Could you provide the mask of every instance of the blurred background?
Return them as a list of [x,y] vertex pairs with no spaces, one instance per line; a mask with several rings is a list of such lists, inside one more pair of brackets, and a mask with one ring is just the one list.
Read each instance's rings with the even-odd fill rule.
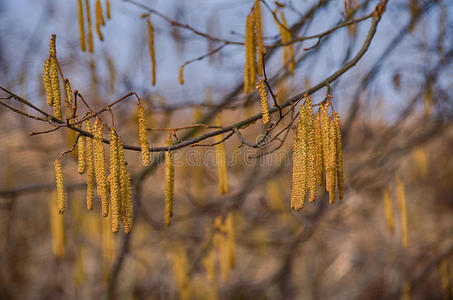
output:
[[[95,198],[94,211],[85,208],[86,176],[77,174],[77,154],[65,154],[63,162],[67,207],[64,215],[56,215],[52,204],[55,198],[54,160],[74,143],[75,133],[65,128],[31,137],[28,133],[52,129],[52,125],[21,116],[2,104],[0,111],[0,299],[453,299],[453,128],[453,95],[449,90],[453,82],[453,5],[452,1],[390,0],[368,50],[356,65],[329,84],[333,105],[341,117],[346,190],[344,199],[329,205],[327,194],[321,192],[316,201],[295,212],[290,207],[294,130],[289,117],[282,120],[272,135],[284,130],[280,138],[259,149],[245,144],[258,142],[267,129],[260,119],[241,130],[241,138],[234,134],[225,141],[229,191],[219,196],[213,137],[199,143],[206,146],[188,147],[175,151],[175,194],[172,226],[165,227],[164,171],[161,152],[152,153],[153,166],[143,167],[138,151],[124,151],[133,182],[134,228],[130,234],[110,232],[110,219],[101,217],[99,197]],[[243,43],[246,19],[255,1],[110,0],[111,17],[101,29],[105,41],[100,42],[95,30],[95,0],[81,2],[90,4],[94,44],[94,53],[80,51],[77,0],[65,1],[0,0],[0,85],[50,113],[41,77],[51,34],[56,34],[57,54],[61,68],[71,84],[96,111],[133,90],[143,99],[149,128],[175,128],[203,122],[214,126],[214,116],[219,114],[225,127],[261,112],[258,93],[243,94],[244,45],[228,43],[212,55],[205,55],[224,44],[195,33],[184,25],[218,39]],[[295,71],[292,76],[283,65],[279,30],[271,11],[284,12],[293,37],[311,36],[372,13],[379,1],[361,0],[265,1],[261,4],[265,45],[271,45],[266,56],[266,72],[279,104],[325,80],[358,54],[368,34],[371,18],[338,29],[320,38],[293,43]],[[113,108],[116,127],[125,144],[138,145],[136,105],[132,97]],[[152,86],[146,17],[149,7],[155,32],[156,86]],[[0,102],[33,115],[34,111],[0,91]],[[166,130],[149,130],[150,146],[165,146]],[[310,96],[315,104],[325,100],[327,89],[323,87]],[[202,57],[184,67],[184,85],[179,84],[179,67],[187,61]],[[178,131],[180,139],[189,133],[199,135],[210,130]],[[110,125],[109,113],[100,115]],[[105,15],[107,1],[101,1]]]

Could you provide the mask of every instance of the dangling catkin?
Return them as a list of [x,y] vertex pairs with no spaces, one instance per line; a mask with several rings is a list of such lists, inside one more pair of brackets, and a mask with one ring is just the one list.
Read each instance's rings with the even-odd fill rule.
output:
[[336,170],[337,174],[337,180],[339,199],[343,199],[344,195],[344,173],[343,166],[342,149],[342,145],[341,130],[339,114],[337,112],[333,112],[335,122],[336,142],[336,156],[337,166]]
[[321,104],[319,112],[321,121],[322,150],[323,164],[323,168],[326,176],[325,181],[326,186],[325,186],[327,191],[329,191],[330,187],[329,176],[327,176],[329,157],[329,135],[330,131],[329,127],[329,117],[327,108],[327,104],[325,103],[326,104]]
[[314,119],[311,99],[307,98],[305,102],[306,126],[306,130],[307,158],[307,168],[308,170],[307,187],[310,191],[309,201],[314,203],[316,196],[316,192],[317,182],[316,175],[317,177],[316,168],[316,147],[315,142]]
[[[166,226],[171,226],[171,218],[173,214],[173,209],[174,187],[174,166],[173,155],[172,151],[165,151],[165,180],[166,184],[165,189],[165,220]],[[166,142],[166,146],[171,146],[172,144],[171,135],[169,135]]]
[[154,86],[156,82],[156,67],[155,54],[154,35],[154,29],[152,25],[150,17],[147,18],[148,34],[148,40],[150,53],[150,57],[152,66],[152,85]]
[[323,182],[322,173],[323,175],[323,147],[322,134],[321,119],[319,111],[316,115],[316,116],[314,124],[315,140],[316,162],[316,181],[318,186],[321,186]]
[[53,100],[52,102],[54,111],[54,116],[58,119],[62,119],[61,102],[60,86],[59,83],[58,70],[56,56],[56,37],[53,33],[49,43],[49,48],[50,70],[50,77]]
[[49,106],[53,106],[53,97],[51,81],[50,72],[50,64],[51,58],[47,58],[49,59],[46,59],[43,69],[43,79],[45,90],[46,95],[47,99],[47,105]]
[[85,0],[86,12],[87,17],[88,35],[88,46],[89,52],[93,52],[93,38],[92,27],[90,9],[90,5],[89,0]]
[[258,70],[257,71],[259,76],[263,76],[263,56],[264,48],[263,43],[262,22],[261,15],[260,2],[261,1],[257,0],[255,1],[254,10],[254,14],[256,30],[256,41],[258,53],[257,52],[258,58],[257,66]]
[[182,85],[184,85],[184,76],[183,74],[185,65],[183,64],[182,64],[179,69],[179,83]]
[[112,232],[119,232],[120,201],[120,197],[119,172],[119,158],[118,147],[117,142],[118,136],[113,126],[110,130],[110,184],[111,206],[112,230]]
[[102,6],[100,0],[96,0],[96,4],[95,8],[96,8],[95,12],[96,16],[96,20],[95,26],[96,24],[96,29],[98,36],[101,41],[104,39],[101,31],[100,26],[105,24],[105,23],[102,10]]
[[329,203],[332,204],[335,202],[335,198],[336,176],[336,168],[337,170],[336,161],[337,156],[336,153],[336,133],[335,124],[334,120],[330,119],[329,122],[329,157],[328,168],[326,173],[329,178],[328,183],[329,181]]
[[65,195],[63,178],[63,174],[61,165],[59,160],[54,160],[55,170],[56,183],[57,191],[57,207],[58,213],[63,214],[65,209]]
[[268,101],[265,87],[263,78],[261,79],[256,87],[258,90],[260,95],[261,105],[262,115],[263,123],[267,125],[270,121],[269,110],[268,105]]
[[[223,134],[215,135],[215,139],[216,163],[217,167],[219,192],[220,194],[224,194],[228,192],[228,173],[226,163],[226,157],[225,146],[223,142],[222,143],[223,138]],[[218,114],[216,120],[216,126],[222,126],[221,114]]]
[[140,102],[137,107],[137,118],[138,126],[139,140],[141,148],[141,152],[142,160],[144,165],[147,166],[150,164],[150,160],[149,143],[147,132],[147,123],[145,115],[145,111],[144,108]]
[[111,19],[111,13],[110,0],[106,0],[106,15],[108,19]]
[[225,226],[226,224],[227,238],[227,242],[228,262],[229,268],[232,269],[234,268],[236,259],[236,255],[235,234],[235,223],[234,212],[230,212],[226,217]]
[[253,12],[248,15],[246,25],[245,49],[246,59],[244,71],[244,91],[246,94],[250,92],[255,84],[256,78],[256,65],[255,67],[256,60],[255,31],[255,22]]
[[[290,73],[292,75],[294,75],[295,66],[294,63],[293,52],[293,48],[292,44],[284,46],[283,47],[283,63],[284,65]],[[291,34],[288,30],[287,22],[283,12],[281,14],[282,25],[278,22],[277,21],[280,32],[281,38],[281,42],[284,43],[290,42],[292,39]]]
[[393,234],[394,232],[394,222],[393,207],[392,200],[390,194],[390,189],[391,188],[387,187],[384,192],[383,197],[385,209],[386,219],[387,228],[389,232],[389,233]]
[[93,143],[93,150],[95,171],[97,187],[98,194],[101,199],[102,205],[102,215],[107,218],[109,211],[108,193],[107,184],[107,180],[105,160],[105,156],[103,142],[103,134],[102,136],[103,128],[103,124],[97,119],[95,120],[93,131],[94,138]]
[[81,51],[85,52],[86,50],[85,34],[84,23],[83,11],[82,0],[78,0],[78,19],[79,25],[80,43]]
[[119,177],[121,198],[120,201],[120,219],[123,224],[125,232],[128,233],[132,230],[133,214],[133,205],[132,200],[131,181],[130,176],[127,170],[121,138],[118,136],[117,140],[117,144],[119,160]]
[[299,119],[297,127],[296,135],[293,147],[294,151],[293,156],[292,191],[291,198],[291,207],[297,210],[301,209],[304,205],[307,188],[307,177],[308,173],[307,166],[307,149],[306,136],[307,130],[306,126],[307,122],[306,117],[306,109],[305,105],[301,105],[299,112]]
[[85,149],[84,138],[81,136],[80,135],[77,144],[78,165],[78,172],[79,174],[83,174],[85,171],[86,165],[85,154]]
[[[86,157],[86,161],[87,183],[87,188],[86,203],[88,211],[93,209],[94,186],[94,173],[93,150],[93,139],[89,137],[85,137]],[[92,133],[90,121],[86,119],[85,124],[85,128],[87,132]]]
[[73,96],[72,89],[70,83],[68,79],[66,79],[65,82],[65,90],[67,99],[68,100],[63,103],[65,103],[66,113],[66,118],[71,118],[73,114],[73,108],[72,110],[73,100]]
[[407,248],[408,244],[408,231],[407,216],[406,201],[405,188],[403,183],[399,177],[397,177],[396,182],[396,187],[397,201],[400,212],[401,223],[402,237],[402,245]]
[[52,247],[54,255],[58,257],[63,257],[65,253],[65,237],[64,218],[64,214],[57,213],[57,204],[58,198],[57,193],[54,189],[49,200],[49,206],[50,222],[52,237]]

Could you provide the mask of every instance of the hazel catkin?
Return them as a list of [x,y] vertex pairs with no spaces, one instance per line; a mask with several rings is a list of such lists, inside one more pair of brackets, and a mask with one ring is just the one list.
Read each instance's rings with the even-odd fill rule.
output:
[[150,17],[147,18],[148,36],[148,40],[152,69],[152,85],[154,86],[156,83],[156,65],[155,54],[154,35],[154,29],[152,25]]
[[105,160],[105,155],[103,143],[103,138],[102,134],[103,130],[103,124],[97,119],[95,120],[93,131],[94,138],[93,141],[93,149],[95,172],[97,187],[98,194],[101,199],[102,205],[102,215],[107,218],[109,211],[108,193],[107,178]]
[[78,172],[79,174],[83,174],[85,172],[86,164],[85,153],[86,155],[85,147],[84,138],[80,135],[78,139],[77,146],[78,166]]
[[[93,210],[94,185],[94,172],[93,149],[93,139],[89,137],[85,137],[86,159],[87,186],[86,204],[88,210]],[[85,120],[85,128],[87,132],[92,133],[91,125],[89,120]]]
[[63,257],[65,253],[65,219],[64,214],[57,213],[58,192],[54,190],[51,194],[49,201],[49,206],[50,222],[52,237],[52,249],[55,256],[59,257]]
[[258,0],[255,1],[254,10],[255,26],[256,30],[256,34],[257,54],[258,54],[257,61],[257,71],[259,76],[263,76],[263,58],[264,48],[263,43],[262,22],[261,16],[260,1]]
[[47,105],[49,106],[53,106],[53,97],[51,81],[50,74],[50,58],[49,58],[45,60],[45,63],[43,69],[43,79],[45,90],[47,101]]
[[342,143],[341,130],[339,114],[336,112],[333,113],[335,122],[336,142],[336,160],[337,164],[336,165],[337,179],[338,191],[339,199],[343,199],[344,195],[344,170],[343,166],[342,149]]
[[113,126],[110,130],[110,177],[109,183],[110,181],[111,208],[112,232],[119,232],[120,198],[119,169],[119,156],[117,142],[118,136]]
[[304,205],[307,188],[307,177],[308,173],[307,166],[307,147],[306,138],[307,130],[306,109],[305,105],[301,105],[299,112],[299,121],[297,125],[296,135],[295,140],[293,147],[294,151],[293,156],[293,165],[291,203],[291,207],[297,210],[302,209]]
[[[228,192],[228,173],[226,163],[226,157],[225,146],[223,142],[223,134],[215,135],[215,141],[216,163],[217,167],[218,179],[219,193],[224,194]],[[221,114],[218,114],[216,120],[216,126],[222,126]]]
[[129,174],[127,170],[127,165],[125,160],[122,142],[119,135],[117,139],[117,143],[119,162],[119,172],[120,194],[121,194],[120,201],[120,219],[123,224],[124,229],[126,233],[130,232],[132,228],[133,218],[133,205],[132,200],[131,179]]
[[260,96],[261,106],[263,123],[267,125],[268,124],[270,123],[270,118],[269,114],[268,101],[265,87],[263,78],[261,79],[256,87],[258,89]]
[[57,192],[57,207],[58,213],[63,214],[65,210],[65,195],[63,178],[63,174],[61,164],[59,160],[55,160],[54,162]]
[[[165,189],[165,220],[166,226],[171,226],[171,218],[173,214],[173,209],[174,187],[174,166],[173,155],[172,151],[165,151],[165,180],[166,184]],[[172,146],[171,136],[170,134],[167,139],[166,146]]]
[[85,0],[86,13],[87,17],[88,36],[88,46],[89,52],[93,52],[94,49],[93,42],[92,24],[91,20],[90,5],[89,0]]
[[141,103],[139,103],[137,107],[137,116],[138,128],[139,140],[141,148],[141,152],[142,160],[144,165],[147,166],[150,164],[150,160],[149,143],[147,132],[147,124],[144,107],[143,107]]
[[79,27],[80,43],[81,51],[85,52],[86,50],[85,34],[84,23],[83,11],[82,0],[78,0],[78,17]]

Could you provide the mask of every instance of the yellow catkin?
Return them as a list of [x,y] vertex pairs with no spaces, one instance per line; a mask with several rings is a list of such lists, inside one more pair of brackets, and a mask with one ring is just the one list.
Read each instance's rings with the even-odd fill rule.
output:
[[[166,226],[171,226],[171,218],[173,214],[173,209],[174,187],[174,166],[173,155],[172,151],[165,151],[165,180],[166,184],[165,189],[165,220]],[[171,136],[170,134],[167,139],[166,146],[172,146]]]
[[49,59],[46,59],[43,69],[43,79],[47,101],[48,106],[53,106],[53,97],[51,81],[50,72],[50,64],[51,58],[47,58]]
[[[86,204],[88,210],[93,210],[94,185],[94,172],[93,149],[93,139],[89,137],[85,137],[86,159],[87,186]],[[89,120],[85,120],[85,128],[87,132],[92,133],[91,125]]]
[[129,174],[127,170],[121,138],[118,136],[117,140],[117,144],[119,160],[119,177],[121,198],[120,203],[120,219],[123,224],[125,232],[128,233],[132,230],[133,216],[133,205],[132,200],[131,179]]
[[296,135],[293,147],[294,151],[293,156],[292,191],[291,196],[291,207],[297,210],[302,209],[304,205],[307,188],[307,154],[306,133],[307,129],[306,124],[307,124],[306,115],[306,109],[305,105],[301,105],[299,113],[299,119],[297,127]]
[[308,169],[307,187],[310,191],[309,200],[310,202],[314,202],[316,197],[317,179],[316,166],[316,147],[314,125],[314,119],[311,99],[307,98],[305,102],[306,125],[307,129],[306,130],[307,158],[307,171]]
[[63,174],[61,164],[59,160],[54,160],[55,170],[56,183],[57,191],[57,207],[58,213],[63,214],[65,209],[65,195],[63,178]]
[[119,172],[119,157],[117,141],[118,140],[118,136],[115,129],[112,127],[110,130],[110,184],[111,206],[112,232],[119,232],[120,207],[120,201],[121,193],[120,195]]
[[402,287],[401,298],[399,299],[404,300],[410,300],[411,298],[411,285],[409,281],[405,280],[403,283]]
[[86,50],[85,33],[84,24],[83,9],[82,0],[78,0],[78,17],[79,27],[80,43],[81,51],[85,52]]
[[88,46],[89,52],[93,52],[94,49],[93,44],[93,39],[92,26],[90,9],[90,5],[89,0],[85,0],[86,13],[87,17],[88,35]]
[[103,274],[104,280],[108,280],[115,257],[116,252],[115,241],[115,236],[112,232],[111,227],[109,222],[109,218],[102,218],[102,252]]
[[[283,63],[290,73],[292,75],[294,74],[295,68],[293,53],[293,48],[292,44],[284,46],[283,47]],[[278,23],[279,28],[281,37],[281,42],[284,43],[290,42],[292,39],[291,34],[288,30],[287,22],[283,12],[282,11],[281,16],[282,24]]]
[[267,125],[268,124],[270,123],[270,118],[269,114],[268,101],[265,86],[264,81],[265,80],[261,79],[256,87],[258,90],[260,95],[261,105],[262,115],[263,123]]
[[228,265],[230,269],[233,269],[235,265],[236,257],[235,226],[235,217],[234,212],[230,212],[226,217],[225,223],[226,223],[227,242],[226,247],[227,245],[228,259]]
[[336,168],[337,176],[337,180],[339,199],[343,199],[344,195],[344,170],[343,166],[342,147],[341,128],[339,114],[336,112],[333,113],[335,123],[336,141],[336,159],[337,163]]
[[185,65],[184,64],[180,66],[179,71],[179,83],[182,85],[184,85],[184,73],[183,75]]
[[322,134],[321,119],[319,111],[316,115],[314,126],[315,138],[316,163],[316,181],[318,186],[321,186],[323,182],[322,173],[323,175],[323,147]]
[[329,178],[327,175],[328,164],[329,158],[329,135],[330,131],[329,126],[329,117],[327,108],[327,104],[321,104],[319,112],[320,113],[321,125],[321,130],[322,148],[323,166],[324,172],[326,176],[325,185],[327,191],[329,190],[330,186]]
[[58,119],[62,119],[61,102],[61,97],[59,80],[58,73],[58,69],[56,57],[56,37],[53,33],[49,43],[49,48],[50,70],[50,76],[51,86],[53,98],[52,105],[53,103],[54,116]]
[[148,36],[148,40],[149,46],[150,56],[152,67],[152,85],[154,86],[156,83],[156,65],[155,56],[154,29],[152,25],[150,17],[147,18]]
[[393,208],[392,199],[390,195],[390,188],[386,188],[383,194],[383,197],[385,209],[386,219],[387,229],[392,235],[394,232],[394,226],[395,228],[394,219]]
[[174,275],[175,275],[178,288],[179,292],[179,299],[186,300],[192,299],[192,291],[190,283],[189,270],[189,262],[185,248],[182,244],[179,244],[174,247],[173,254],[173,262],[172,266]]
[[255,22],[253,12],[248,15],[246,23],[245,49],[246,59],[244,71],[244,92],[248,93],[252,90],[256,80],[256,62],[255,29]]
[[444,258],[439,262],[438,269],[440,280],[442,290],[444,297],[442,298],[446,299],[449,299],[448,295],[449,293],[449,280],[448,263],[447,259]]
[[397,177],[396,182],[396,189],[397,201],[400,212],[401,223],[402,237],[402,245],[407,248],[408,244],[408,231],[407,214],[406,201],[405,188],[403,183],[399,177]]
[[84,139],[82,136],[80,136],[77,143],[77,147],[78,165],[78,172],[79,174],[83,174],[85,172],[86,166],[86,162],[85,153],[86,155]]
[[93,154],[94,158],[95,174],[97,187],[97,191],[102,203],[102,216],[107,217],[109,212],[108,191],[106,169],[104,148],[102,131],[103,133],[103,124],[97,119],[95,120],[93,131],[94,138],[93,143]]
[[51,229],[52,237],[52,247],[54,255],[58,257],[63,257],[65,253],[65,235],[64,214],[59,214],[57,211],[58,193],[54,190],[51,195],[49,202],[50,225]]
[[[228,173],[226,163],[226,155],[225,146],[223,142],[222,143],[223,138],[223,134],[215,136],[215,143],[218,143],[215,145],[216,157],[216,161],[218,177],[218,181],[219,193],[224,194],[228,192]],[[216,126],[222,126],[221,114],[218,114],[216,120]]]
[[337,139],[336,134],[335,124],[334,120],[330,119],[329,122],[329,159],[327,172],[327,176],[329,176],[329,191],[328,189],[329,195],[329,203],[332,204],[335,202],[336,174],[337,165],[336,144]]
[[106,15],[108,19],[111,19],[111,11],[110,0],[106,0]]
[[95,11],[96,17],[95,21],[96,31],[100,40],[102,41],[104,40],[103,35],[101,31],[101,25],[104,25],[105,23],[102,10],[102,6],[100,0],[96,0],[96,7],[95,5],[96,10]]
[[257,51],[258,49],[257,56],[258,54],[257,63],[257,71],[259,76],[263,76],[263,56],[264,48],[263,43],[262,22],[261,15],[260,2],[261,1],[257,0],[255,2],[254,10],[254,14],[256,30],[256,37]]
[[139,103],[137,107],[137,118],[138,126],[139,142],[141,147],[141,151],[142,161],[145,166],[147,166],[150,164],[150,160],[149,143],[147,132],[147,124],[144,107],[143,107],[141,103]]
[[71,105],[71,107],[68,107],[68,109],[71,113],[72,116],[72,106],[74,101],[73,100],[73,94],[71,86],[69,80],[66,79],[65,82],[65,89],[66,95],[68,102],[69,105]]

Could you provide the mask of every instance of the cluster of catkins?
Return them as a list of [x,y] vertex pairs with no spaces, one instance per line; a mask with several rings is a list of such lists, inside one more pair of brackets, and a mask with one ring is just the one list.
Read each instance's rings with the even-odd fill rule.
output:
[[[89,210],[93,210],[94,184],[96,180],[97,193],[101,200],[103,217],[107,217],[111,211],[112,231],[119,232],[119,222],[123,223],[124,231],[128,234],[132,228],[133,208],[131,186],[131,179],[126,167],[122,143],[114,127],[110,128],[110,173],[107,177],[107,172],[103,139],[103,125],[97,118],[92,127],[89,119],[84,122],[85,130],[93,135],[93,138],[87,136],[83,138],[80,136],[77,142],[78,146],[78,170],[79,174],[87,173],[87,190],[86,205]],[[62,169],[60,161],[56,159],[55,164],[55,169],[57,188],[57,208],[59,213],[64,213],[65,205],[65,198]]]
[[313,115],[312,101],[307,97],[304,104],[300,108],[296,136],[294,144],[293,167],[293,183],[291,199],[291,207],[299,211],[303,206],[308,192],[309,194],[308,198],[311,203],[315,200],[318,187],[324,185],[329,195],[329,203],[335,202],[335,191],[337,187],[339,199],[342,199],[344,194],[344,177],[342,155],[341,132],[339,114],[333,110],[329,117],[328,109],[331,104],[330,100],[323,102],[320,106],[316,116]]
[[[96,0],[95,9],[95,24],[97,35],[101,41],[105,40],[101,31],[101,26],[106,26],[102,5],[100,0]],[[80,46],[82,51],[86,51],[85,32],[84,12],[82,0],[78,0],[78,18],[79,26],[80,42]],[[93,52],[94,49],[93,44],[93,40],[92,25],[90,7],[90,0],[85,0],[85,13],[87,21],[88,37],[88,48],[89,52]],[[110,6],[110,0],[106,0],[105,4],[106,6],[106,13],[107,19],[111,19]]]

